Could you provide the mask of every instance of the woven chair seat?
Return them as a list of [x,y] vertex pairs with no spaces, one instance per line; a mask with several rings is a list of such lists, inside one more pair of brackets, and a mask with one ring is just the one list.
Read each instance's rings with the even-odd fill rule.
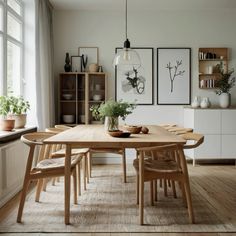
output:
[[[73,155],[77,155],[81,154],[81,155],[85,154],[90,150],[87,148],[80,148],[76,149],[71,149],[71,154]],[[57,151],[51,153],[51,157],[65,157],[66,149],[64,148],[62,149],[61,149]]]
[[[146,158],[148,159],[144,159],[144,171],[146,172],[171,173],[176,173],[181,172],[181,170],[178,166],[176,162],[171,160],[154,160],[150,158]],[[139,171],[139,159],[135,159],[133,163],[134,167],[137,170],[135,171]]]
[[[52,158],[50,159],[45,159],[39,162],[33,169],[33,170],[40,171],[46,171],[54,169],[60,169],[65,167],[65,158]],[[80,156],[72,156],[71,159],[71,167],[73,168],[80,161],[82,157]]]

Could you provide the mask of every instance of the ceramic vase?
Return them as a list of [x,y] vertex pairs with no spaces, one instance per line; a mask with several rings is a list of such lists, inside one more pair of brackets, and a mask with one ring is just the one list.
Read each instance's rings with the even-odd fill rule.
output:
[[226,93],[221,93],[219,96],[219,104],[221,108],[228,108],[230,105],[230,94]]
[[202,97],[202,100],[200,104],[201,108],[205,108],[204,109],[209,107],[210,105],[209,98],[208,97],[204,97],[203,99]]
[[192,103],[191,102],[191,106],[194,108],[196,108],[200,107],[200,97],[196,96],[195,97]]

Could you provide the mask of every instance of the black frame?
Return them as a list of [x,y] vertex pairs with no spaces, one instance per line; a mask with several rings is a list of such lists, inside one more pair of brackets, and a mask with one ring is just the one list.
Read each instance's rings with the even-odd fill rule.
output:
[[[192,80],[191,75],[191,48],[189,47],[183,47],[185,48],[179,47],[159,47],[161,48],[157,48],[157,105],[190,105],[191,103],[191,84]],[[158,69],[159,61],[159,49],[178,49],[182,50],[184,49],[189,50],[189,95],[188,102],[186,103],[159,103],[159,73]]]
[[72,72],[76,72],[74,71],[72,71],[73,65],[73,58],[77,57],[81,58],[80,63],[80,71],[76,71],[79,72],[82,72],[83,71],[82,62],[82,56],[71,56],[71,70]]
[[[135,104],[138,105],[154,105],[154,48],[150,47],[132,47],[132,49],[147,49],[152,50],[152,91],[151,89],[152,93],[152,102],[147,104],[143,103]],[[117,67],[115,67],[115,99],[117,102]],[[115,49],[115,53],[117,53],[117,50],[122,49],[124,48],[120,47],[116,47]]]

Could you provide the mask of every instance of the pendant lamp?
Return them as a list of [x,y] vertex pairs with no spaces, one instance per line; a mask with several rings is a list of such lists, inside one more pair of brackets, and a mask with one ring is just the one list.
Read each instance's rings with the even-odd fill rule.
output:
[[135,70],[133,69],[138,69],[141,65],[141,61],[138,53],[134,50],[130,48],[130,42],[127,35],[127,0],[125,0],[125,32],[126,40],[125,40],[123,49],[118,51],[115,56],[113,60],[113,66],[117,68],[119,70],[125,73],[131,73]]

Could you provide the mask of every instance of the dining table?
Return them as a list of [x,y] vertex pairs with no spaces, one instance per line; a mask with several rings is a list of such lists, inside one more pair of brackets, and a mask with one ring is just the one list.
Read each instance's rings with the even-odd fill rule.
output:
[[[186,141],[182,137],[174,134],[157,125],[148,125],[146,126],[149,130],[148,134],[138,133],[140,134],[131,134],[131,136],[126,138],[124,137],[113,137],[105,130],[103,125],[94,125],[78,125],[73,128],[64,131],[44,140],[44,144],[61,144],[65,145],[66,152],[65,153],[65,166],[64,187],[64,191],[65,211],[64,218],[65,224],[70,224],[70,186],[71,154],[71,150],[74,148],[130,148],[134,149],[142,147],[150,147],[171,144],[185,145]],[[142,217],[142,211],[141,207],[143,204],[143,199],[139,199],[139,210]],[[144,169],[143,168],[143,161],[140,157],[139,165],[140,170]],[[142,176],[140,176],[139,186],[143,184],[141,180]],[[140,189],[144,186],[140,186],[139,190]]]

